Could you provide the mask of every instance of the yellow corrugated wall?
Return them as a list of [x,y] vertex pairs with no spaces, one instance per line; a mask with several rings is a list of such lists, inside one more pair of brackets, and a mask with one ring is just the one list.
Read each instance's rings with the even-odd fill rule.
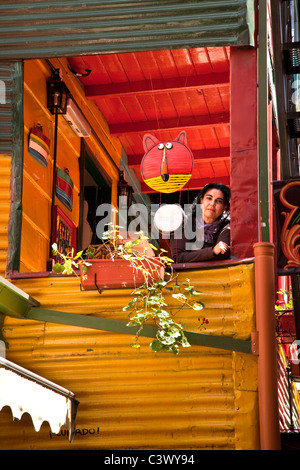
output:
[[[77,435],[70,445],[63,429],[60,435],[52,435],[48,424],[44,423],[39,433],[35,432],[30,417],[26,415],[18,422],[13,422],[10,409],[6,407],[0,414],[0,449],[115,449],[229,449],[257,449],[259,445],[257,390],[257,359],[250,354],[234,352],[200,346],[195,346],[182,350],[178,356],[167,353],[153,353],[149,348],[150,338],[141,338],[142,347],[139,351],[129,346],[133,338],[129,335],[6,317],[3,330],[3,335],[9,346],[7,358],[74,392],[80,403],[77,416]],[[206,308],[199,313],[210,321],[204,333],[250,340],[250,333],[255,330],[254,293],[254,264],[242,264],[222,268],[178,273],[181,279],[188,277],[196,288],[202,292],[201,298]],[[116,319],[127,321],[122,308],[128,301],[129,290],[108,290],[99,295],[97,291],[81,292],[78,279],[71,277],[59,278],[49,277],[38,279],[17,280],[16,285],[38,300],[43,308]],[[184,308],[177,316],[178,320],[186,323],[186,330],[197,331],[198,313]],[[173,311],[177,308],[172,298],[170,304]]]
[[6,270],[7,257],[8,243],[8,225],[9,221],[10,201],[10,180],[11,160],[11,156],[1,154],[0,157],[0,275],[4,277]]
[[[49,426],[46,422],[39,433],[35,433],[30,416],[24,415],[20,422],[13,422],[10,409],[4,408],[0,413],[0,449],[243,449],[258,449],[257,374],[256,356],[197,346],[182,350],[179,355],[153,353],[149,348],[150,338],[141,338],[142,350],[131,349],[132,338],[128,335],[6,317],[2,333],[8,345],[7,354],[8,359],[73,391],[80,402],[77,418],[77,433],[74,442],[70,445],[63,429],[59,436],[51,435]],[[217,269],[180,273],[180,277],[188,276],[197,289],[203,292],[202,299],[207,308],[199,313],[209,320],[206,333],[248,339],[254,328],[254,273],[252,263]],[[97,292],[81,292],[77,278],[61,278],[49,277],[14,281],[18,286],[40,302],[42,308],[113,318],[126,321],[122,308],[128,302],[129,290],[104,291],[100,296]],[[31,126],[40,121],[53,140],[53,125],[44,119],[45,109],[32,90],[42,90],[41,83],[33,83],[42,75],[45,83],[45,64],[39,60],[25,66],[25,75],[32,68],[36,73],[26,75],[24,89],[25,107],[24,111],[26,140]],[[10,156],[0,155],[0,275],[5,276],[8,244],[8,228],[10,204]],[[32,172],[31,161],[27,154],[24,171],[24,203],[37,191],[48,195],[50,180],[42,181],[43,173]],[[120,153],[119,143],[110,138],[109,133],[95,111],[82,101],[78,90],[76,96],[93,126],[111,148],[111,153],[117,163]],[[35,243],[30,238],[24,252],[24,233],[21,263],[23,270],[35,270],[40,262]],[[177,319],[186,325],[187,330],[196,331],[198,314],[190,310],[183,309]],[[68,85],[75,92],[76,82],[63,60],[54,59],[54,65],[63,69]],[[32,220],[32,211],[37,211],[37,206],[25,204],[23,224]],[[106,156],[100,153],[102,166],[109,174],[114,173]],[[92,136],[88,140],[88,145],[97,155],[99,146]],[[112,201],[116,201],[116,174],[114,178]],[[78,158],[78,149],[74,143],[74,155]],[[47,233],[47,223],[43,229],[42,237]]]

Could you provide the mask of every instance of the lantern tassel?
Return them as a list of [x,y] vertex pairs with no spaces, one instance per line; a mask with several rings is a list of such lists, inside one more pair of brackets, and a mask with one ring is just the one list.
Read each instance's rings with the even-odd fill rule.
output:
[[167,182],[169,179],[168,166],[167,161],[166,148],[164,148],[162,160],[161,167],[161,177],[164,182]]

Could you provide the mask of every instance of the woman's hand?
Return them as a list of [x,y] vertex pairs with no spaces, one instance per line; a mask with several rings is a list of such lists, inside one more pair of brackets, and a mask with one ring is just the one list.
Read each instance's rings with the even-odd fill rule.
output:
[[229,246],[225,243],[221,241],[214,246],[213,251],[213,252],[215,255],[227,253],[225,252],[228,250]]

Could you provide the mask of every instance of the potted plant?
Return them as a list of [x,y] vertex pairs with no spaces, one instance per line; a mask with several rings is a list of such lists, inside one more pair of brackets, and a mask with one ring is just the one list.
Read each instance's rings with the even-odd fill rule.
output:
[[[178,283],[177,278],[172,268],[173,260],[166,256],[166,251],[161,248],[155,257],[148,255],[144,242],[149,239],[139,232],[139,239],[124,241],[118,232],[120,227],[116,226],[103,234],[104,245],[96,247],[90,246],[83,257],[83,252],[66,255],[58,252],[56,244],[52,246],[54,255],[58,256],[61,261],[52,266],[55,272],[65,274],[80,273],[81,283],[87,282],[86,286],[95,285],[94,277],[96,272],[96,283],[101,282],[99,272],[102,268],[103,276],[115,277],[114,281],[120,287],[125,275],[127,279],[123,287],[133,287],[131,300],[122,310],[128,314],[128,326],[139,326],[133,347],[140,348],[139,335],[145,323],[153,323],[157,328],[156,339],[151,342],[150,347],[155,352],[168,350],[175,354],[179,353],[179,347],[189,347],[190,345],[184,333],[183,326],[174,319],[167,309],[165,293],[171,293],[173,298],[180,302],[181,308],[185,305],[199,312],[204,306],[199,300],[193,302],[192,298],[201,294],[201,292],[196,291],[188,279],[183,283]],[[204,327],[207,320],[203,317],[198,328]],[[152,250],[158,251],[156,247],[148,243]],[[110,274],[108,274],[107,267],[109,263]],[[123,275],[126,269],[129,274]],[[116,282],[117,275],[119,278]]]
[[53,254],[61,260],[53,266],[53,270],[58,273],[68,274],[73,273],[80,273],[81,283],[83,290],[93,290],[97,289],[101,294],[102,289],[113,288],[131,288],[139,286],[144,282],[145,277],[157,280],[163,277],[166,264],[173,261],[161,256],[162,252],[157,256],[154,255],[155,246],[148,242],[148,238],[144,236],[142,232],[137,232],[138,239],[124,240],[119,233],[119,226],[108,224],[113,227],[102,235],[103,244],[89,246],[85,253],[81,251],[74,256],[72,253],[66,255],[58,252],[56,244],[53,245]]
[[[166,260],[163,261],[160,256],[154,258],[153,246],[150,244],[146,245],[147,239],[141,235],[139,239],[135,240],[124,240],[118,235],[112,238],[105,238],[113,234],[113,231],[109,231],[104,234],[104,243],[101,245],[89,247],[86,253],[86,261],[80,263],[81,286],[85,290],[90,290],[97,289],[101,293],[102,289],[125,288],[133,288],[139,286],[144,283],[145,275],[155,280],[163,277],[165,268],[164,264]],[[153,256],[148,256],[149,248],[153,254]]]

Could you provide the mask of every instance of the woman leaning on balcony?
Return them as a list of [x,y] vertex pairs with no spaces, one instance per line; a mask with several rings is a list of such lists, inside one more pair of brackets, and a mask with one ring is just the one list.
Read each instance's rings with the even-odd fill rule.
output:
[[[229,217],[230,209],[230,189],[226,186],[220,183],[210,183],[203,187],[193,203],[190,212],[186,217],[183,233],[174,235],[171,239],[171,246],[172,256],[175,263],[181,263],[200,262],[204,261],[226,259],[230,257],[230,221]],[[202,211],[198,210],[201,205]]]

